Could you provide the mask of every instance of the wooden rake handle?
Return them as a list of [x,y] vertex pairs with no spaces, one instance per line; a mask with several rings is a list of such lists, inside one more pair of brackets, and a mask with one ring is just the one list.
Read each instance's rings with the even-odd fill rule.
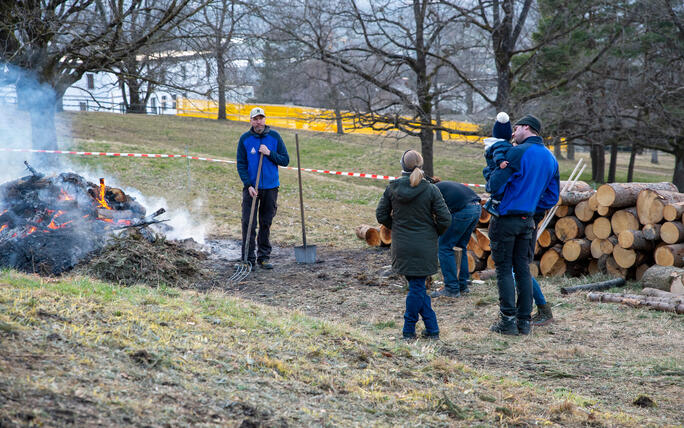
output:
[[[249,250],[248,246],[249,244],[251,233],[254,217],[257,196],[252,197],[249,221],[246,235],[244,239],[243,246],[244,250],[243,259],[243,263],[247,263],[248,256]],[[260,153],[255,188],[258,194],[259,184],[264,154]]]

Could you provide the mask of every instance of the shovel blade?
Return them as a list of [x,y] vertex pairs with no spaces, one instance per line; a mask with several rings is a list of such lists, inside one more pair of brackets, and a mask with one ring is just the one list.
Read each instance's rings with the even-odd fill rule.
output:
[[308,263],[306,264],[316,263],[316,245],[307,245],[306,247],[302,246],[295,247],[295,258],[297,263]]

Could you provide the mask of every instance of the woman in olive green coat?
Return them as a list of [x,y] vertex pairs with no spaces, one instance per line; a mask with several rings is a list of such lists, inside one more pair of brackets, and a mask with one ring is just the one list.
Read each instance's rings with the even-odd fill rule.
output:
[[426,328],[423,337],[439,338],[439,329],[435,313],[432,311],[430,297],[426,294],[425,278],[438,272],[438,237],[448,229],[451,221],[451,214],[438,188],[426,180],[422,171],[423,159],[419,152],[408,149],[401,158],[402,177],[391,182],[386,189],[376,209],[376,217],[379,222],[392,230],[392,242],[391,246],[392,264],[395,271],[406,277],[409,283],[409,290],[406,300],[405,322],[402,335],[407,339],[415,338],[415,327],[420,315],[423,319]]

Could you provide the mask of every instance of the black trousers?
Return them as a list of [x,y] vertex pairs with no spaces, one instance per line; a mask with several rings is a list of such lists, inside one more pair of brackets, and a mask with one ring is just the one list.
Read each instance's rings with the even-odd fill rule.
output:
[[[271,189],[259,189],[256,199],[256,203],[254,217],[252,224],[252,228],[249,234],[249,243],[247,255],[247,260],[253,264],[257,261],[265,261],[269,260],[272,248],[270,242],[270,228],[277,211],[277,204],[278,188]],[[245,249],[245,244],[249,223],[252,200],[247,187],[243,188],[242,213],[242,258],[244,261]],[[258,236],[256,230],[258,223]],[[255,247],[257,250],[255,256]]]
[[[504,216],[496,217],[492,216],[489,230],[490,244],[494,261],[496,266],[500,308],[501,313],[507,316],[514,316],[522,320],[530,320],[532,308],[532,280],[529,270],[529,264],[532,258],[533,250],[535,223],[531,216]],[[516,285],[513,281],[512,269],[514,273]]]

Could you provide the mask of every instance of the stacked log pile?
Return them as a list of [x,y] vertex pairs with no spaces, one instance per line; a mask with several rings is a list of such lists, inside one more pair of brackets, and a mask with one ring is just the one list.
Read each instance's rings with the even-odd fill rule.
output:
[[[684,195],[671,183],[607,183],[595,190],[585,182],[577,182],[572,190],[562,196],[554,217],[536,242],[534,262],[529,265],[533,275],[555,276],[564,275],[577,276],[582,274],[603,272],[619,278],[630,279],[640,279],[646,270],[653,265],[675,268],[684,268],[684,226],[681,219],[684,209]],[[471,237],[467,247],[468,268],[475,278],[491,277],[494,267],[489,240],[488,227],[492,216],[483,210],[479,223]],[[661,288],[665,291],[679,293],[683,291]]]

